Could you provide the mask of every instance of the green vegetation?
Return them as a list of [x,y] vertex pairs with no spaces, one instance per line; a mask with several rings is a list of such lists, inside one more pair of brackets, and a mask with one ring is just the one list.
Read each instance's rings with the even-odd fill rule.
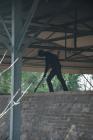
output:
[[74,91],[72,90],[76,91],[74,90],[79,90],[79,86],[80,88],[78,81],[79,83],[79,77],[82,75],[78,74],[65,74],[65,76],[64,76],[67,82],[67,85],[70,91]]
[[11,83],[11,81],[10,83],[11,79],[10,72],[7,72],[3,74],[0,78],[0,93],[3,94],[9,94],[10,93]]
[[[32,85],[28,91],[28,93],[33,93],[35,88],[40,80],[41,78],[42,73],[32,72],[22,72],[22,90],[24,90],[28,87],[31,82],[32,84]],[[7,72],[3,74],[0,78],[0,93],[10,93],[11,87],[11,73],[9,72]],[[70,91],[80,90],[79,89],[79,87],[78,80],[80,76],[79,74],[63,74],[63,76],[66,81],[68,87]],[[42,93],[48,92],[48,87],[45,79],[41,84],[37,90],[36,94],[37,93],[39,93],[44,92]],[[56,77],[54,77],[53,81],[52,79],[53,86],[55,91],[59,91],[62,90],[61,84],[60,83]]]

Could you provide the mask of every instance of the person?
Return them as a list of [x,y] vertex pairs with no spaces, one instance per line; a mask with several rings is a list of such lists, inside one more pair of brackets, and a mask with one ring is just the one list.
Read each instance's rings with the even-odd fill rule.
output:
[[44,73],[43,78],[47,76],[46,75],[50,68],[51,70],[47,78],[47,82],[48,86],[50,92],[54,92],[53,86],[51,81],[54,76],[56,75],[59,81],[60,81],[64,91],[68,91],[68,88],[67,87],[64,79],[61,72],[61,65],[58,59],[57,55],[56,55],[52,53],[47,51],[39,50],[38,52],[38,56],[43,57],[45,57],[45,69]]

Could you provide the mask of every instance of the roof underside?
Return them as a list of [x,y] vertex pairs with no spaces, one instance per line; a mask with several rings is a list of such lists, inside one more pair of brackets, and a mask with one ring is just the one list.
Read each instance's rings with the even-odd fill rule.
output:
[[[22,52],[23,60],[23,68],[24,70],[37,71],[42,71],[44,67],[44,62],[42,57],[42,59],[37,56],[37,52],[40,48],[41,49],[47,50],[58,55],[60,61],[63,67],[63,71],[65,72],[74,73],[93,73],[93,9],[92,0],[40,0],[39,5],[27,31],[24,40],[22,44],[23,46],[23,54]],[[2,58],[4,53],[8,46],[8,48],[9,48],[10,44],[8,37],[5,31],[4,24],[7,26],[9,32],[11,35],[11,11],[12,7],[11,4],[11,0],[0,0],[2,1],[0,5],[0,59]],[[33,0],[22,0],[22,23],[24,24],[26,20],[26,18],[33,3]],[[8,50],[8,52],[4,60],[1,65],[2,68],[9,66],[11,62],[11,58],[10,51]],[[3,25],[2,23],[3,21],[4,23]]]

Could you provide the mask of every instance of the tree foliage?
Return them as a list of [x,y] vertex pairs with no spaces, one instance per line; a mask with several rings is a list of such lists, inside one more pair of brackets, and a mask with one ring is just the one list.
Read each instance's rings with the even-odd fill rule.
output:
[[67,82],[68,89],[71,91],[75,90],[79,90],[79,82],[78,84],[79,80],[80,74],[65,74],[64,76]]
[[[38,83],[41,79],[41,77],[42,73],[36,72],[22,72],[22,90],[24,90],[28,87],[31,82],[32,84],[32,85],[28,91],[28,93],[34,93],[34,90]],[[64,79],[66,80],[66,84],[67,84],[69,90],[73,91],[74,90],[79,90],[79,88],[78,79],[80,75],[78,74],[63,74]],[[11,83],[11,73],[9,72],[7,72],[3,74],[0,79],[0,92],[3,93],[10,93]],[[37,93],[41,93],[42,92],[44,93],[49,91],[48,88],[46,81],[45,79],[41,84],[37,90],[36,94]],[[55,76],[52,81],[53,85],[55,91],[61,91],[62,89],[62,87],[60,83],[56,77],[57,76]]]
[[11,79],[10,72],[8,72],[4,73],[1,77],[0,75],[0,93],[10,93],[11,83]]
[[[63,75],[69,90],[71,91],[75,90],[79,90],[79,88],[78,79],[80,75],[78,74],[65,74]],[[28,84],[32,82],[32,88],[30,88],[29,92],[32,92],[32,94],[34,90],[41,78],[39,77],[43,74],[41,73],[35,73],[34,72],[30,73],[29,79],[29,80],[26,81],[27,85]],[[53,86],[55,91],[59,91],[62,90],[62,87],[56,76],[55,76],[52,81]],[[37,91],[38,92],[48,92],[48,87],[46,81],[43,81],[43,84],[42,82]],[[25,75],[29,75],[29,74],[25,73],[22,74]],[[23,75],[23,79],[26,78],[28,77],[26,76],[25,78]]]

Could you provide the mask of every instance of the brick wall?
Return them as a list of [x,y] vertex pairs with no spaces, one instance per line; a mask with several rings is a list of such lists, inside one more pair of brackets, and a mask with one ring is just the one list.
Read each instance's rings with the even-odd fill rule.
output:
[[[93,92],[85,92],[87,93],[81,92],[77,92],[73,93],[69,92],[65,92],[61,93],[52,93],[46,94],[32,95],[28,95],[23,98],[21,105],[22,108],[21,111],[22,122],[21,127],[21,140],[93,140]],[[1,100],[4,104],[3,100],[8,99],[4,96],[2,100],[2,95],[0,98],[0,112],[1,110]],[[6,127],[2,127],[4,131],[4,129],[5,129],[4,133],[7,135],[7,123],[5,123],[6,125],[5,124]],[[1,128],[1,122],[6,122],[6,118],[2,118],[5,120],[0,121],[0,126]],[[0,134],[0,135],[3,134],[0,127]]]
[[[9,134],[9,112],[8,114],[1,118],[0,119],[0,140],[7,140],[7,138]],[[0,113],[4,110],[7,105],[9,100],[9,96],[4,95],[0,95]]]

